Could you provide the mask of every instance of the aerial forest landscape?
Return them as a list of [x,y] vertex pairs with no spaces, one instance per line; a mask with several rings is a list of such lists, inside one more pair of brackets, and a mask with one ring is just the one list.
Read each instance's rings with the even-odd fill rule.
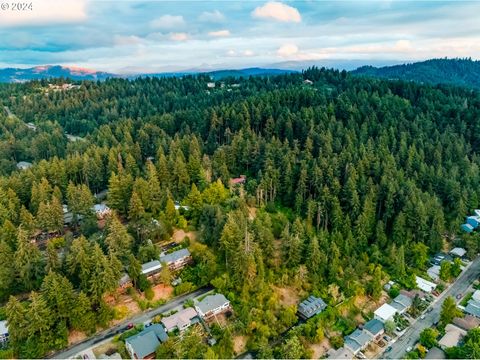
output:
[[[480,358],[480,65],[480,40],[456,30],[450,35],[442,35],[455,14],[463,13],[470,31],[480,30],[480,2],[335,1],[268,1],[234,2],[154,1],[38,0],[28,3],[0,2],[0,106],[0,359],[471,359]],[[371,18],[384,28],[382,37],[366,25]],[[429,31],[419,25],[427,18]]]

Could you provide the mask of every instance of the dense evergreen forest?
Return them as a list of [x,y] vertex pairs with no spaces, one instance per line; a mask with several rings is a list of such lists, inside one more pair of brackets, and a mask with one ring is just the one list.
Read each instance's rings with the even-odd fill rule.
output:
[[[77,90],[47,92],[48,81],[0,86],[0,98],[14,115],[0,114],[0,293],[11,328],[12,354],[35,358],[65,346],[69,329],[92,333],[114,317],[103,297],[114,290],[124,268],[136,280],[140,263],[159,257],[155,243],[168,239],[174,228],[200,230],[199,241],[192,248],[195,266],[184,271],[182,279],[193,287],[211,284],[230,298],[238,320],[234,330],[248,339],[247,348],[259,351],[261,356],[293,358],[309,356],[305,341],[321,337],[341,315],[331,306],[325,316],[296,330],[285,342],[271,348],[268,343],[296,321],[294,308],[280,304],[274,287],[291,286],[300,294],[314,293],[334,305],[364,294],[378,300],[385,280],[394,279],[407,288],[414,288],[414,275],[425,273],[429,255],[452,243],[466,247],[471,258],[480,251],[478,234],[457,236],[465,215],[480,204],[480,94],[469,90],[354,77],[344,72],[313,68],[297,74],[218,81],[215,88],[207,87],[208,77],[127,80],[113,79],[102,82],[82,82]],[[108,188],[107,204],[116,212],[100,230],[90,210],[96,193]],[[213,349],[220,358],[233,356],[230,333]],[[63,229],[62,203],[68,205],[74,216],[73,231]],[[43,249],[29,240],[40,234],[57,234]],[[229,186],[231,178],[246,175],[244,187]],[[17,171],[14,164],[23,160],[35,163],[27,170]],[[187,213],[175,211],[174,200],[191,207]],[[64,132],[84,138],[68,142]],[[35,132],[24,125],[30,121],[38,127]],[[198,357],[199,353],[192,352],[179,357]]]
[[429,84],[447,84],[477,89],[480,89],[480,61],[476,61],[469,59],[433,59],[421,62],[377,68],[370,66],[363,66],[351,72],[356,75],[411,81]]

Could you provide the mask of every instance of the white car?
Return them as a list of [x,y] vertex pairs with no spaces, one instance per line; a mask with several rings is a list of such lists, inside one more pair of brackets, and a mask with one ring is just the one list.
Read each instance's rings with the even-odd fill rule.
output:
[[425,314],[422,314],[420,318],[421,320],[425,319]]
[[407,347],[406,351],[408,352],[412,351],[412,347],[410,346],[408,347]]

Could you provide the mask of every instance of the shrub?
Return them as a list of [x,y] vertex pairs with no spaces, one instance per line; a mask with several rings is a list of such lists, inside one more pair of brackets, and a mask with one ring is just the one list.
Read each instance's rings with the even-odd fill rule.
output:
[[144,293],[147,300],[151,300],[153,299],[155,294],[154,293],[154,292],[151,287],[150,287],[146,289]]

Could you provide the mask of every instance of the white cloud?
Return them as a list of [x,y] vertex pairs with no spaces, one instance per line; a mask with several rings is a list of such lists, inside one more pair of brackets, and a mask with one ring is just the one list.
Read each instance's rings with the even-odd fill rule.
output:
[[134,35],[126,36],[119,35],[115,35],[114,38],[114,45],[119,46],[123,46],[138,45],[144,43],[144,39]]
[[151,21],[150,24],[151,27],[157,29],[171,29],[180,28],[184,26],[185,25],[185,21],[183,17],[183,16],[170,15],[168,14],[159,17]]
[[225,30],[227,29],[224,30],[212,31],[207,34],[214,37],[227,37],[231,35],[229,30]]
[[282,57],[290,57],[297,54],[299,51],[297,45],[293,44],[283,44],[277,51],[277,55],[281,56]]
[[170,39],[176,41],[184,41],[188,39],[188,35],[185,33],[171,33],[170,35]]
[[[79,23],[84,21],[88,18],[87,13],[87,0],[34,0],[32,3],[32,10],[20,11],[12,11],[0,10],[0,27],[29,26],[49,25],[58,24]],[[11,6],[11,2],[4,2]]]
[[251,13],[254,18],[259,18],[272,19],[283,22],[293,22],[297,23],[301,22],[301,16],[298,10],[295,8],[280,2],[270,1],[265,4],[265,5],[258,7]]
[[248,49],[244,51],[243,54],[243,55],[247,57],[254,56],[255,54],[252,50]]
[[205,11],[203,12],[199,15],[198,20],[204,22],[222,22],[225,20],[225,16],[218,10],[215,10],[211,12]]

